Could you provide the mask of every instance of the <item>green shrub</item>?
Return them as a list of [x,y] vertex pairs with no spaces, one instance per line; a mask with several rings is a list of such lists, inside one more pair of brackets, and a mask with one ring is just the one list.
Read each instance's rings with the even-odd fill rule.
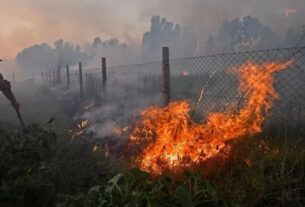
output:
[[56,190],[55,181],[57,176],[53,170],[53,166],[49,163],[52,159],[53,149],[54,144],[57,138],[55,134],[46,130],[34,126],[29,129],[29,133],[20,134],[22,133],[10,135],[2,131],[0,133],[0,178],[1,182],[0,187],[0,200],[3,206],[49,206],[56,196]]
[[94,142],[85,137],[76,137],[73,141],[68,133],[64,137],[59,137],[53,132],[33,124],[33,126],[27,129],[27,133],[8,133],[0,130],[0,206],[54,206],[58,199],[58,194],[77,194],[88,191],[92,186],[105,181],[118,172],[118,169],[123,170],[123,167],[119,168],[115,166],[121,164],[113,158],[106,158],[103,149],[93,152]]
[[168,173],[164,173],[162,177],[158,179],[152,177],[148,174],[137,169],[132,169],[124,174],[120,173],[106,183],[108,184],[96,186],[90,189],[87,194],[81,194],[77,196],[66,196],[65,201],[60,206],[78,207],[76,206],[95,207],[106,207],[123,206],[128,207],[153,206],[179,206],[183,207],[208,206],[225,206],[225,202],[220,199],[215,191],[209,183],[209,182],[202,178],[198,172],[193,173],[185,172],[184,178],[177,178],[171,177]]

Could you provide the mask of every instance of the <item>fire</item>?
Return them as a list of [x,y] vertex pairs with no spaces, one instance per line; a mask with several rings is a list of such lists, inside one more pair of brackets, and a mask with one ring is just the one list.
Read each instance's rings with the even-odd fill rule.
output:
[[105,156],[107,158],[108,158],[110,154],[108,149],[107,151],[106,149]]
[[184,69],[183,74],[184,76],[188,76],[189,74],[189,72],[185,70]]
[[98,150],[98,146],[96,144],[93,148],[93,152],[96,152]]
[[118,127],[116,127],[113,129],[113,133],[118,136],[120,136],[124,134],[129,128],[129,126],[126,126],[122,129]]
[[90,124],[89,120],[85,120],[83,121],[79,124],[76,126],[80,129],[82,129],[86,127]]
[[205,124],[199,124],[193,121],[189,115],[191,110],[190,103],[184,100],[170,103],[166,108],[152,107],[141,112],[142,120],[136,126],[130,136],[130,144],[144,144],[144,149],[138,157],[140,168],[145,171],[155,174],[161,174],[165,169],[174,172],[182,168],[188,168],[201,163],[208,159],[218,156],[228,156],[232,146],[230,142],[235,139],[261,132],[261,126],[263,122],[269,114],[269,110],[272,106],[273,102],[278,96],[273,87],[274,78],[273,74],[288,67],[293,61],[281,63],[274,62],[262,64],[255,64],[251,60],[240,66],[228,70],[239,77],[239,87],[238,92],[245,95],[246,100],[242,108],[237,113],[227,109],[227,111],[208,114]]
[[89,104],[85,106],[84,107],[85,110],[88,110],[94,107],[95,106],[92,102],[91,104]]
[[249,166],[253,165],[251,163],[251,160],[247,159],[244,160],[247,165]]
[[75,130],[71,129],[67,131],[71,134],[72,134],[71,139],[73,140],[76,136],[80,136],[84,134],[86,129],[90,124],[90,121],[89,120],[85,120],[83,121],[77,125],[77,128],[79,128]]
[[291,8],[287,8],[286,10],[285,8],[285,17],[287,17],[291,14],[294,14],[298,12],[296,10]]

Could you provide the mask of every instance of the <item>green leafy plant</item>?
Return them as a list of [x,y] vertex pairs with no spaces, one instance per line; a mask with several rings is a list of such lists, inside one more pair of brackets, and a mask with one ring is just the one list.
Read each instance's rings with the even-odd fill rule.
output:
[[87,195],[84,195],[76,197],[66,197],[66,200],[62,206],[76,206],[80,205],[80,200],[83,200],[82,206],[93,207],[102,206],[106,207],[119,206],[131,207],[144,206],[170,206],[193,207],[206,205],[211,206],[225,206],[225,202],[220,199],[209,182],[202,178],[198,172],[192,173],[186,172],[184,178],[175,179],[170,177],[168,173],[164,173],[162,177],[158,179],[152,177],[148,174],[137,169],[132,169],[124,174],[121,173],[110,179],[106,185],[95,186],[88,191]]
[[28,206],[35,205],[50,206],[49,204],[56,196],[56,188],[54,180],[56,180],[56,175],[53,170],[53,166],[49,163],[52,157],[53,146],[57,138],[54,133],[35,126],[29,127],[29,132],[23,134],[19,133],[12,135],[10,135],[2,131],[0,134],[0,178],[1,182],[0,187],[0,202],[7,205],[14,206]]
[[[113,158],[106,158],[103,150],[92,151],[95,143],[88,140],[87,138],[77,137],[72,141],[69,135],[59,137],[52,131],[41,127],[37,125],[33,125],[27,129],[27,133],[9,133],[0,130],[0,206],[53,206],[59,200],[58,195],[67,194],[80,194],[87,191],[94,185],[105,181],[116,173],[116,163],[120,163]],[[122,166],[119,170],[123,170]]]

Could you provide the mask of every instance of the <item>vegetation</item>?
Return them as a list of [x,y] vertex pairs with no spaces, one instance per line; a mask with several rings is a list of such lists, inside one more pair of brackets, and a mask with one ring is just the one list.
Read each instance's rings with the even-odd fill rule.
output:
[[137,169],[132,169],[125,174],[118,174],[110,180],[106,183],[108,184],[96,186],[90,189],[86,195],[82,194],[78,196],[67,197],[64,206],[103,206],[107,207],[112,206],[181,206],[185,207],[206,205],[211,206],[222,206],[225,204],[219,197],[208,181],[202,178],[198,172],[192,173],[185,172],[185,180],[178,179],[169,175],[168,173],[164,173],[162,177],[158,179],[151,178],[148,174]]
[[305,203],[305,148],[305,143],[303,139],[291,139],[279,137],[275,138],[267,138],[262,139],[258,137],[242,142],[236,147],[229,164],[229,169],[223,169],[221,173],[215,176],[211,182],[216,186],[216,191],[219,192],[223,199],[228,200],[234,206],[303,206]]
[[4,131],[0,131],[0,202],[1,206],[53,206],[58,199],[59,193],[74,194],[82,193],[86,191],[93,185],[104,182],[117,172],[115,172],[116,167],[112,163],[119,163],[112,160],[106,161],[105,155],[101,150],[94,152],[92,150],[95,144],[82,137],[77,137],[71,141],[70,136],[63,137],[58,137],[54,132],[34,125],[28,129],[28,133],[11,133],[9,134]]
[[71,207],[86,206],[90,207],[101,206],[202,206],[298,206],[305,205],[305,140],[255,137],[245,140],[236,145],[231,157],[223,162],[218,162],[217,166],[207,164],[206,169],[207,174],[202,173],[204,169],[196,169],[192,172],[186,172],[178,177],[166,172],[161,177],[154,177],[137,169],[126,170],[126,165],[115,156],[106,157],[103,148],[93,151],[96,141],[83,137],[77,137],[72,140],[69,134],[59,136],[50,130],[34,125],[25,133],[8,133],[2,130],[0,132],[0,202],[1,206],[67,206]]

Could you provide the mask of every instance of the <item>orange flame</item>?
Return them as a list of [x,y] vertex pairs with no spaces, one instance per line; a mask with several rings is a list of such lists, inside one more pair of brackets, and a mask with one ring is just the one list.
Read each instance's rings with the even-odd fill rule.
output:
[[247,165],[250,166],[252,165],[251,160],[247,158],[244,160]]
[[90,121],[89,120],[85,120],[83,121],[79,124],[77,126],[78,129],[77,130],[73,130],[73,129],[68,130],[69,133],[72,134],[71,138],[72,140],[77,136],[83,135],[85,132],[86,127],[88,127],[90,123]]
[[76,126],[80,129],[82,129],[86,127],[90,124],[89,120],[85,120],[83,121],[79,124]]
[[209,114],[205,124],[199,124],[194,122],[189,115],[190,110],[190,105],[186,100],[169,103],[169,106],[164,108],[154,107],[149,108],[141,112],[142,118],[133,131],[130,136],[130,144],[142,143],[146,144],[142,154],[138,157],[140,168],[145,171],[155,174],[161,174],[165,169],[174,172],[182,168],[188,168],[194,165],[199,164],[208,159],[217,156],[227,156],[232,148],[228,141],[261,132],[261,125],[268,115],[268,111],[272,106],[273,102],[278,96],[273,87],[274,78],[272,76],[274,72],[287,68],[292,62],[279,63],[273,62],[259,65],[249,61],[238,67],[233,68],[229,71],[237,74],[240,83],[238,92],[245,93],[246,100],[242,109],[235,113],[229,110],[222,113],[218,112]]
[[294,14],[298,12],[296,10],[291,8],[287,8],[286,10],[285,8],[285,17],[287,17],[291,14]]
[[107,158],[108,158],[110,154],[108,149],[107,151],[106,149],[105,156]]
[[85,110],[88,110],[94,107],[94,104],[92,103],[90,104],[89,104],[85,106],[84,107]]
[[118,136],[120,136],[124,134],[129,128],[130,127],[126,126],[122,129],[118,127],[116,127],[113,129],[113,133]]
[[190,73],[186,70],[184,70],[183,73],[184,76],[188,76],[189,74]]
[[98,146],[96,144],[93,149],[93,152],[96,152],[98,150]]

